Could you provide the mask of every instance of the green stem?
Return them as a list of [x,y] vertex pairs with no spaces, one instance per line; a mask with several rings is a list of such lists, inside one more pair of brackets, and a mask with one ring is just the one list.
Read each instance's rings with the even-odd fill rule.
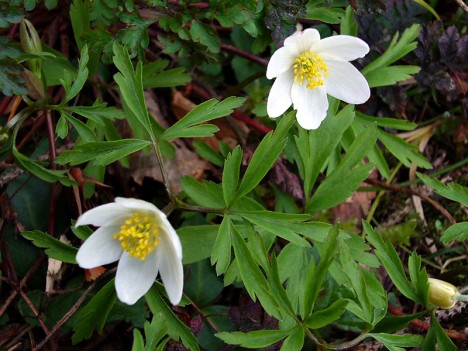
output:
[[454,299],[457,301],[468,301],[468,295],[456,294],[458,295],[455,295]]

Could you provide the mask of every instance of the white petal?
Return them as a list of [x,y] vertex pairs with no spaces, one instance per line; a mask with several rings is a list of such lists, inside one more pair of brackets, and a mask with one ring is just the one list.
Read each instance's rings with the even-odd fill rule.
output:
[[271,89],[268,97],[267,106],[267,113],[271,118],[275,118],[281,115],[290,107],[292,103],[291,96],[291,89],[294,79],[293,72],[291,69],[277,77]]
[[325,61],[325,63],[329,69],[328,73],[329,77],[324,78],[326,89],[328,94],[338,99],[351,104],[361,104],[367,101],[370,96],[370,88],[365,78],[353,65],[348,62],[334,61]]
[[320,36],[319,32],[315,29],[308,28],[302,32],[297,32],[291,36],[286,39],[284,43],[286,47],[290,48],[293,52],[296,59],[300,54],[310,50],[316,43],[320,41]]
[[87,269],[97,267],[117,261],[120,257],[122,253],[122,249],[119,241],[112,238],[115,233],[119,232],[121,226],[105,226],[96,230],[83,244],[78,251],[76,259],[80,267]]
[[162,212],[154,205],[146,201],[132,198],[127,198],[117,197],[114,202],[128,209],[137,210],[149,211],[154,212]]
[[78,218],[75,225],[77,227],[83,225],[105,226],[106,225],[121,225],[124,220],[132,216],[132,213],[126,208],[116,203],[108,203],[110,204],[101,205],[87,211]]
[[351,61],[365,56],[369,51],[369,46],[362,40],[353,36],[341,35],[337,35],[331,37],[325,38],[314,44],[312,51],[319,54],[324,59],[333,59],[341,61]]
[[289,48],[284,47],[277,50],[272,56],[268,64],[266,75],[267,79],[271,79],[278,76],[284,72],[292,67],[294,63],[295,57]]
[[183,290],[183,268],[181,259],[178,255],[177,251],[170,240],[161,238],[160,244],[157,248],[157,254],[161,256],[161,262],[159,272],[170,301],[173,305],[177,305],[181,301]]
[[300,126],[305,129],[317,129],[325,118],[327,114],[328,106],[328,101],[325,86],[320,86],[314,89],[308,89],[305,85],[301,86],[297,84],[293,84],[291,95],[294,107],[297,111],[296,117]]
[[150,289],[155,280],[158,273],[160,259],[154,250],[143,261],[138,258],[132,257],[124,251],[118,265],[115,282],[116,289],[119,300],[127,304],[132,305]]
[[163,240],[164,244],[168,246],[171,251],[175,253],[176,257],[180,260],[182,260],[182,247],[180,239],[177,233],[169,222],[164,214],[160,217],[160,224],[159,228],[162,232],[161,239]]

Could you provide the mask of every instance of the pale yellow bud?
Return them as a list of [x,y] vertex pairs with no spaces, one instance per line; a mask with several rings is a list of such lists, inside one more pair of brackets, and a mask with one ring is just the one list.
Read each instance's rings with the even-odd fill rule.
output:
[[453,307],[457,301],[456,297],[459,295],[459,290],[453,285],[447,282],[437,279],[432,278],[428,278],[429,287],[428,294],[428,299],[429,303],[437,307],[444,309],[449,309]]

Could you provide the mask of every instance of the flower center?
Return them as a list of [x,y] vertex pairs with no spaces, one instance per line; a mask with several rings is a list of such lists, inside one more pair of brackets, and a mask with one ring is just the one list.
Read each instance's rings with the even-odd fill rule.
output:
[[305,79],[306,81],[306,87],[310,89],[314,89],[319,86],[324,85],[323,77],[328,77],[328,68],[320,56],[310,51],[307,51],[299,56],[295,61],[294,65],[293,65],[295,77],[294,78],[294,82],[302,86]]
[[157,223],[153,218],[140,213],[134,213],[132,217],[126,220],[120,229],[120,232],[114,234],[113,238],[119,241],[122,247],[122,249],[128,252],[130,256],[144,260],[148,254],[155,249],[159,242],[158,238],[160,234]]

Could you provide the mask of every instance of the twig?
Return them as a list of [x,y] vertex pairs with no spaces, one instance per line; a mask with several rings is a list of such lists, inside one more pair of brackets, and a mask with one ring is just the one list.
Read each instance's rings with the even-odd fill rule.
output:
[[[466,335],[453,330],[444,329],[445,334],[452,339],[464,341],[468,340],[468,338]],[[413,319],[410,323],[414,326],[418,328],[423,330],[428,331],[430,327],[430,324],[420,320],[421,319]],[[388,304],[388,311],[392,314],[396,316],[401,316],[405,315],[403,311],[397,307],[390,304]]]
[[259,64],[263,66],[267,66],[268,64],[268,60],[264,59],[249,52],[240,49],[228,44],[221,44],[221,49],[225,51],[230,52],[234,54],[245,58],[251,61]]
[[468,12],[468,5],[465,4],[463,0],[455,0],[459,6],[464,10],[462,11]]
[[39,322],[42,328],[47,335],[49,332],[49,330],[47,326],[40,316],[40,312],[39,311],[27,295],[22,289],[19,289],[21,295],[30,309],[32,311]]
[[117,270],[115,268],[108,271],[102,275],[91,284],[75,303],[71,308],[57,323],[50,331],[46,336],[32,351],[36,351],[40,350],[57,331],[69,320],[78,309],[84,301],[87,296],[99,281],[111,274],[112,274]]
[[428,196],[417,191],[411,189],[403,188],[391,185],[377,180],[368,179],[364,181],[371,185],[377,186],[393,191],[401,191],[412,195],[416,195],[420,197],[424,200],[428,202],[437,210],[448,219],[451,224],[455,224],[456,222],[452,215],[441,205],[439,203]]

